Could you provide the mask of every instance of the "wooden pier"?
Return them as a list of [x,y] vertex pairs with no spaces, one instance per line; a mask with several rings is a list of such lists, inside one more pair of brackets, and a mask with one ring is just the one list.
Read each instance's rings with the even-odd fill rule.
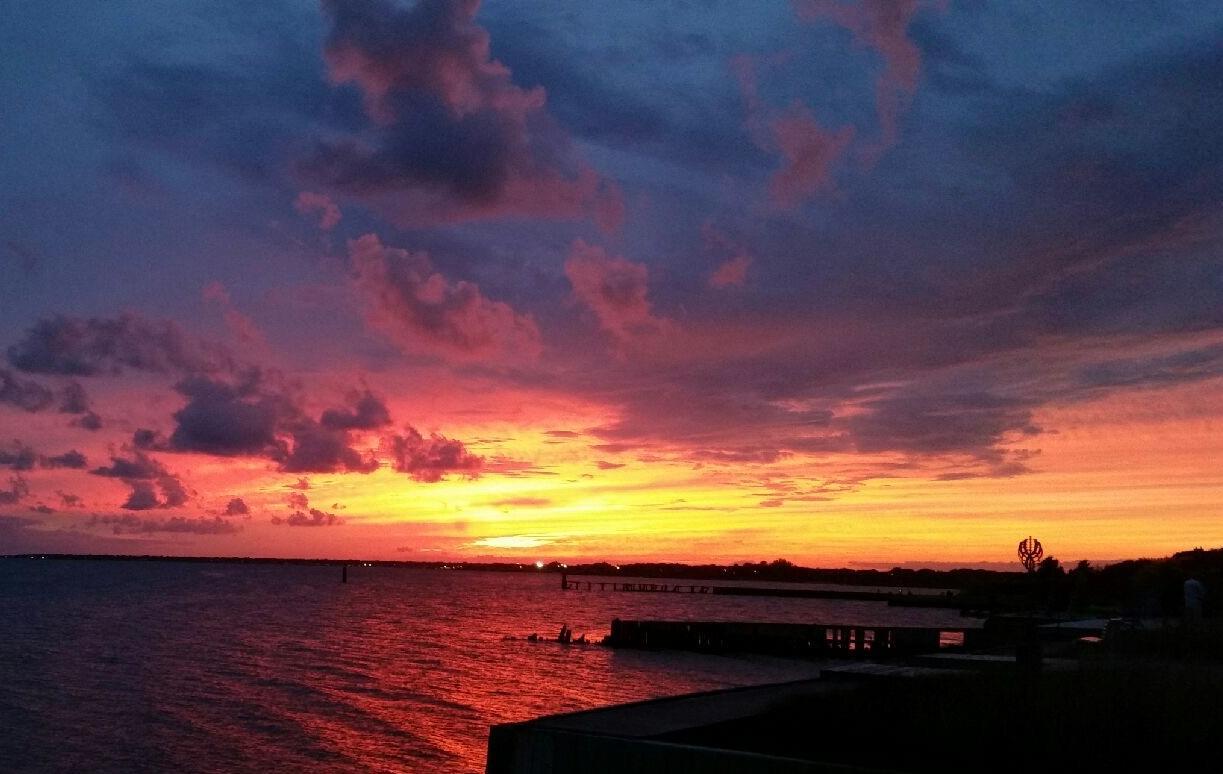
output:
[[649,649],[671,649],[701,652],[738,652],[809,658],[882,658],[905,657],[934,652],[949,648],[971,647],[980,635],[980,629],[966,628],[948,629],[927,627],[857,626],[838,624],[806,624],[633,620],[616,619],[604,644],[613,647]]
[[609,580],[592,580],[570,579],[562,574],[562,589],[578,591],[649,592],[668,593],[699,593],[704,594],[717,593],[714,586],[686,583],[632,582]]
[[789,588],[762,586],[736,586],[660,580],[650,581],[639,580],[627,581],[594,577],[572,577],[563,572],[560,577],[561,590],[570,591],[639,592],[668,593],[692,593],[739,596],[834,599],[881,602],[894,606],[919,607],[958,608],[963,606],[955,594],[911,593],[903,594],[890,591],[844,588]]

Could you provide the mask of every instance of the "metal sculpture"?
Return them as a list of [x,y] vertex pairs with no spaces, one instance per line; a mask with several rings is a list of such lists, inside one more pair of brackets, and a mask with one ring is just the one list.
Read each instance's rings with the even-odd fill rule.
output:
[[1017,551],[1019,559],[1028,572],[1033,572],[1043,556],[1043,548],[1039,540],[1029,536],[1028,538],[1019,542]]

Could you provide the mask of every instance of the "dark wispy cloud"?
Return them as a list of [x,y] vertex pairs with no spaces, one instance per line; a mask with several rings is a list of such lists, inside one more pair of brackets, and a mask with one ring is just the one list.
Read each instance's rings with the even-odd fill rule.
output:
[[190,499],[190,495],[179,477],[167,469],[162,463],[140,450],[134,450],[130,456],[112,456],[110,465],[95,468],[89,472],[94,475],[118,479],[129,487],[130,492],[121,507],[128,510],[144,510],[181,507]]
[[21,471],[32,470],[36,468],[51,469],[65,468],[72,469],[84,469],[87,465],[87,459],[80,451],[72,450],[54,455],[39,455],[32,447],[15,440],[6,448],[0,446],[0,467],[6,467],[12,470]]
[[0,505],[12,505],[18,503],[30,493],[28,481],[22,475],[13,475],[9,479],[7,488],[0,489]]
[[28,412],[36,412],[48,409],[54,402],[54,394],[51,389],[35,381],[23,379],[9,371],[0,368],[0,403],[7,404]]
[[114,535],[146,535],[156,533],[182,533],[200,535],[218,535],[233,534],[241,531],[241,525],[220,517],[201,517],[195,518],[179,516],[174,516],[162,519],[150,518],[141,518],[131,514],[122,515],[95,515],[88,520],[86,527],[107,527]]
[[177,324],[167,320],[156,321],[131,313],[114,318],[80,318],[61,315],[42,319],[29,329],[21,340],[9,347],[7,353],[10,364],[19,370],[31,373],[88,376],[100,374],[118,374],[128,369],[161,373],[188,372],[215,372],[232,368],[232,361],[220,348],[186,337]]
[[296,527],[317,527],[341,525],[345,521],[334,513],[326,512],[315,508],[311,508],[305,511],[296,511],[286,517],[276,516],[272,518],[272,524]]

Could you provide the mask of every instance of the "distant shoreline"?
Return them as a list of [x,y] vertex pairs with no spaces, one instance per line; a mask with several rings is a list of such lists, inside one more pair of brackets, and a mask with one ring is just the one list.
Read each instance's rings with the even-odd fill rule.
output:
[[889,570],[837,568],[807,568],[781,561],[724,565],[694,565],[679,563],[632,563],[616,565],[604,562],[567,565],[553,561],[542,566],[527,562],[466,562],[354,559],[140,555],[27,553],[0,556],[0,560],[91,561],[213,563],[255,565],[350,566],[396,567],[410,569],[529,573],[565,573],[572,576],[584,576],[710,580],[754,581],[782,583],[825,583],[860,586],[894,586],[918,588],[954,588],[970,580],[997,579],[1019,577],[1023,573],[981,569],[926,569],[896,568]]

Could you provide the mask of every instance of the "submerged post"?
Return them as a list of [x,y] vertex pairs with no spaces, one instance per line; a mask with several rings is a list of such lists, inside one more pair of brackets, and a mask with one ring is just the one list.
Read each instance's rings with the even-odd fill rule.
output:
[[347,571],[348,569],[346,564],[342,566],[342,583],[348,583],[348,573]]

